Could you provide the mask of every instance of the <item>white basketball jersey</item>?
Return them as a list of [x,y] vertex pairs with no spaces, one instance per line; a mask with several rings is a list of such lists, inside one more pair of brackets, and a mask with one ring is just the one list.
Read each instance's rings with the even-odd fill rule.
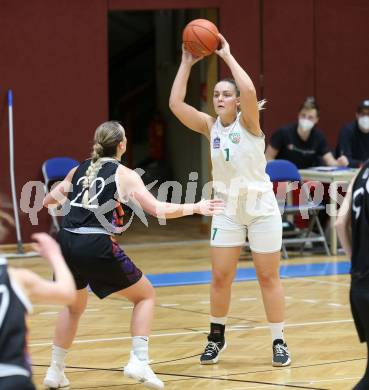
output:
[[269,178],[265,171],[266,163],[266,159],[264,154],[265,146],[265,137],[259,137],[252,134],[243,127],[240,122],[240,112],[235,121],[227,127],[222,126],[219,116],[211,129],[211,154],[213,173],[214,189],[218,192],[236,196],[245,194],[251,191],[264,192],[270,191],[273,188]]

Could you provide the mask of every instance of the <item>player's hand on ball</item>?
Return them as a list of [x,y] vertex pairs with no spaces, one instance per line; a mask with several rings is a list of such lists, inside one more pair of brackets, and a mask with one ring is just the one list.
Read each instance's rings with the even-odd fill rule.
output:
[[188,64],[193,65],[197,62],[204,58],[203,56],[197,57],[193,56],[190,52],[185,49],[184,44],[182,44],[182,62]]
[[221,47],[219,50],[215,50],[215,53],[224,59],[227,56],[231,54],[230,52],[230,48],[229,44],[222,34],[219,33],[218,35],[220,40]]

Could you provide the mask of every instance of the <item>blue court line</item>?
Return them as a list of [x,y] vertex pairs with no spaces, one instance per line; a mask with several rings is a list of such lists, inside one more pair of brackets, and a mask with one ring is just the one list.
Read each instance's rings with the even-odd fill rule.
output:
[[[350,261],[344,261],[342,262],[312,263],[310,264],[281,265],[280,274],[282,278],[290,278],[303,277],[320,276],[335,275],[348,274],[350,270]],[[165,273],[166,274],[153,274],[147,275],[148,278],[155,287],[157,287],[191,285],[202,284],[209,284],[211,280],[211,271],[197,271],[195,272]],[[256,280],[255,268],[241,268],[237,270],[235,281],[245,281]]]

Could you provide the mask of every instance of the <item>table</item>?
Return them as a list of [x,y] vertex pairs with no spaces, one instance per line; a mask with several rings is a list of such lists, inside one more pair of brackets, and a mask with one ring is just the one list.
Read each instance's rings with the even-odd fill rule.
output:
[[[308,169],[301,169],[299,172],[303,181],[317,181],[323,183],[333,184],[330,188],[330,195],[332,199],[337,199],[339,184],[348,184],[355,176],[359,170],[354,168],[326,167],[315,167]],[[333,200],[329,211],[330,219],[330,248],[332,255],[337,255],[337,237],[335,228],[335,224],[337,217],[337,203]]]

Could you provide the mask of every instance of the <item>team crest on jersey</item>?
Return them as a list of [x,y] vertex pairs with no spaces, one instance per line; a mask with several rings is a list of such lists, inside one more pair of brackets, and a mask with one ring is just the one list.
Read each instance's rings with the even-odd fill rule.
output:
[[232,142],[232,143],[237,144],[239,144],[241,139],[241,134],[238,132],[234,132],[229,134],[229,137]]
[[213,149],[219,149],[220,147],[220,139],[218,136],[214,138],[213,143]]

